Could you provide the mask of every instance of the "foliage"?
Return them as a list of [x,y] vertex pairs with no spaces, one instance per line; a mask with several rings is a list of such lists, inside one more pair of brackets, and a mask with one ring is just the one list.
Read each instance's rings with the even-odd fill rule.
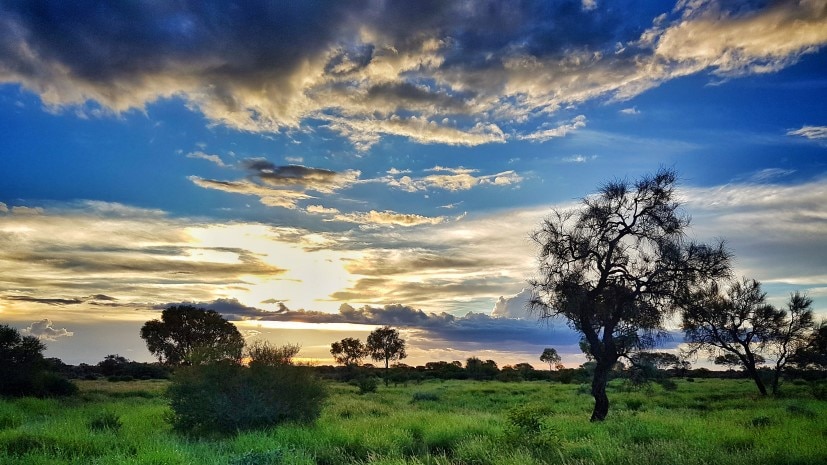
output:
[[476,357],[471,357],[466,360],[465,369],[468,377],[471,379],[480,380],[490,380],[495,378],[499,372],[496,362],[492,360],[487,360],[483,361]]
[[366,347],[359,339],[353,338],[345,338],[340,341],[332,343],[330,351],[337,363],[347,366],[357,366],[364,357],[368,355]]
[[685,241],[689,218],[680,213],[674,190],[676,175],[673,171],[663,170],[652,176],[647,176],[632,184],[626,181],[615,181],[605,184],[596,195],[583,198],[578,210],[555,210],[531,236],[539,246],[539,277],[531,282],[534,293],[530,306],[544,318],[564,316],[572,328],[582,333],[588,346],[588,352],[597,363],[592,381],[592,394],[595,400],[592,421],[605,420],[609,406],[606,388],[610,371],[619,358],[653,345],[675,300],[700,280],[727,275],[729,268],[729,255],[722,243],[712,246]]
[[227,434],[239,431],[271,427],[289,421],[309,423],[318,419],[326,393],[325,385],[306,367],[292,365],[291,359],[299,351],[295,345],[273,346],[266,343],[256,343],[247,351],[250,358],[249,368],[227,360],[201,365],[179,368],[168,391],[172,413],[170,418],[174,428],[179,431],[198,435],[215,433]]
[[811,300],[798,293],[792,294],[786,311],[766,303],[766,293],[762,292],[759,282],[744,278],[733,283],[723,291],[717,282],[711,282],[688,295],[683,305],[683,329],[690,346],[690,353],[705,352],[717,363],[732,366],[741,366],[753,380],[762,396],[767,393],[763,378],[758,370],[758,365],[764,363],[764,353],[772,356],[775,360],[772,389],[777,394],[780,377],[792,353],[805,346],[807,332],[812,326]]
[[806,337],[804,345],[800,347],[795,351],[791,361],[795,366],[801,369],[807,369],[807,368],[824,370],[827,369],[827,321],[823,321],[816,326],[810,334]]
[[563,368],[563,366],[561,363],[561,358],[557,352],[556,348],[545,348],[540,356],[540,361],[549,364],[549,371],[551,371],[553,367],[559,370]]
[[223,360],[240,360],[244,343],[242,336],[234,325],[226,320],[218,312],[188,305],[169,306],[163,311],[160,320],[155,319],[145,323],[141,329],[140,335],[146,342],[148,350],[163,363],[170,365],[180,365],[203,364]]
[[359,390],[359,394],[363,394],[372,393],[376,392],[378,388],[378,381],[376,377],[363,375],[351,381]]
[[72,383],[52,370],[53,366],[46,361],[42,354],[46,347],[40,340],[32,336],[21,336],[18,330],[7,325],[0,325],[0,396],[68,396],[76,393],[77,389]]
[[405,350],[405,342],[400,336],[398,331],[388,326],[384,326],[373,331],[368,336],[366,346],[366,351],[374,361],[380,361],[384,360],[386,370],[389,366],[389,362],[403,359],[407,357]]
[[273,345],[266,341],[255,341],[245,347],[246,357],[249,361],[250,366],[258,365],[274,367],[292,365],[294,357],[299,353],[301,346],[294,344],[287,344],[280,346]]

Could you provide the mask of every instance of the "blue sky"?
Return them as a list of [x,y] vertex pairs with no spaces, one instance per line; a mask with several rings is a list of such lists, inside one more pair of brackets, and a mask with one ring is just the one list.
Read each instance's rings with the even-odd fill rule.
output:
[[147,2],[117,3],[15,2],[0,7],[0,320],[47,339],[50,354],[74,363],[99,361],[108,353],[149,360],[137,329],[169,303],[195,302],[225,313],[249,336],[302,344],[304,358],[329,364],[329,343],[347,336],[363,337],[376,325],[391,324],[402,329],[411,346],[409,363],[491,357],[502,364],[537,360],[544,346],[556,346],[570,366],[581,362],[576,336],[561,322],[541,326],[523,310],[526,282],[535,272],[535,251],[528,237],[551,208],[568,207],[609,179],[634,179],[666,166],[681,176],[680,194],[698,240],[726,239],[735,256],[735,272],[762,281],[772,303],[781,305],[792,290],[807,291],[822,316],[827,315],[827,10],[823,1],[693,1],[666,2],[584,0],[544,2]]

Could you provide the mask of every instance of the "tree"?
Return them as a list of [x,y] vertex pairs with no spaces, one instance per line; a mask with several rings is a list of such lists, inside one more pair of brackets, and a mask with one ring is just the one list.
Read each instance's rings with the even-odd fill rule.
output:
[[[699,352],[706,353],[711,357],[729,354],[730,358],[737,357],[746,372],[754,381],[761,395],[767,395],[766,388],[758,370],[761,352],[767,350],[785,321],[785,313],[766,303],[766,294],[762,292],[759,282],[745,278],[731,284],[724,292],[715,280],[690,294],[683,304],[682,325],[691,355]],[[727,358],[723,357],[721,361],[726,363]]]
[[563,366],[561,363],[561,358],[557,352],[555,348],[545,348],[540,357],[540,361],[549,364],[549,371],[556,367],[559,371]]
[[35,336],[22,336],[18,330],[7,325],[0,325],[0,381],[0,396],[24,396],[31,395],[38,396],[69,395],[77,393],[77,387],[69,381],[55,373],[52,365],[44,358],[42,353],[47,347]]
[[827,369],[827,321],[823,321],[816,326],[806,338],[804,345],[796,350],[790,362],[800,369]]
[[366,349],[369,354],[374,361],[379,361],[384,360],[386,371],[389,367],[390,360],[400,360],[407,357],[405,350],[405,341],[401,339],[398,331],[388,326],[384,326],[375,330],[368,335]]
[[775,329],[769,347],[770,355],[776,360],[773,372],[772,389],[773,395],[777,395],[779,391],[780,378],[791,358],[796,352],[807,345],[808,336],[814,326],[814,316],[811,308],[813,301],[805,295],[795,291],[790,297],[786,312],[783,311],[783,318]]
[[351,338],[345,338],[340,341],[332,343],[330,351],[337,363],[350,367],[359,365],[361,361],[367,354],[367,350],[364,344],[359,339]]
[[187,365],[208,363],[221,360],[240,360],[244,344],[243,338],[235,326],[213,310],[209,310],[188,305],[169,306],[163,311],[160,320],[155,319],[145,323],[141,329],[140,335],[146,342],[148,350],[158,358],[160,362],[170,365]]
[[582,333],[591,355],[596,362],[591,391],[595,401],[591,421],[604,421],[609,409],[606,385],[613,366],[622,357],[641,349],[653,346],[657,338],[665,334],[664,321],[672,312],[675,300],[698,282],[728,274],[730,255],[721,242],[713,246],[688,241],[685,236],[690,222],[681,212],[674,191],[676,175],[673,171],[662,170],[653,176],[647,176],[632,184],[624,180],[606,183],[595,195],[583,198],[579,209],[555,210],[531,236],[539,246],[539,278],[530,281],[534,292],[529,306],[543,318],[564,316],[572,328]]

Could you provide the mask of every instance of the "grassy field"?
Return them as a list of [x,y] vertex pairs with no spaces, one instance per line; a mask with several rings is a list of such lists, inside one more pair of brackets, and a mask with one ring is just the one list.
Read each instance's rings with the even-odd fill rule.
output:
[[758,398],[750,381],[701,379],[694,382],[679,381],[676,391],[665,391],[658,385],[647,391],[626,392],[615,381],[610,385],[611,411],[605,423],[589,423],[592,400],[584,386],[539,382],[510,383],[460,381],[430,382],[404,387],[382,387],[374,394],[358,395],[356,387],[335,383],[330,385],[331,395],[317,424],[310,426],[285,425],[268,431],[244,433],[229,438],[193,439],[175,435],[165,420],[165,381],[111,383],[104,381],[80,381],[81,396],[70,400],[32,399],[0,400],[0,463],[11,465],[84,464],[205,464],[250,465],[280,464],[333,465],[353,463],[394,464],[658,464],[827,464],[827,401],[813,400],[806,385],[786,383],[784,398]]

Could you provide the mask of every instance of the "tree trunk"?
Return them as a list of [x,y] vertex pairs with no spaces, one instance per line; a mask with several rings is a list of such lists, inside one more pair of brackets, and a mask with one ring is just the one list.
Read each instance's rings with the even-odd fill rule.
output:
[[779,393],[779,388],[781,372],[781,367],[777,366],[776,367],[773,373],[772,386],[772,392],[773,396],[777,396]]
[[606,391],[606,387],[609,375],[612,367],[612,363],[602,363],[598,361],[593,377],[591,391],[595,401],[593,412],[590,421],[604,421],[609,411],[609,400]]
[[762,396],[767,396],[767,391],[759,372],[754,366],[750,367],[747,367],[748,371],[750,375],[753,379],[759,391]]

